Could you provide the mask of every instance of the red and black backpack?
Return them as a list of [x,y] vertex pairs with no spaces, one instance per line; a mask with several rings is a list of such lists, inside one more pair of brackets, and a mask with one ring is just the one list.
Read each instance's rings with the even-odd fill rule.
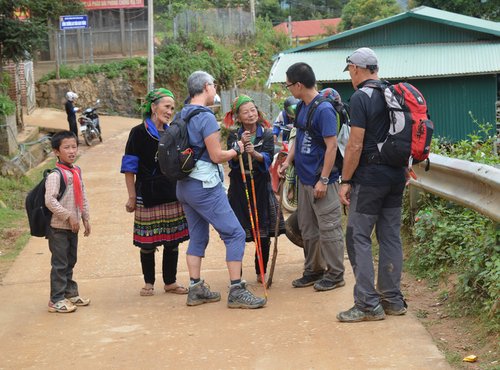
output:
[[430,152],[431,141],[434,129],[434,125],[429,116],[426,101],[418,89],[409,83],[405,82],[401,82],[393,85],[386,81],[379,83],[369,83],[363,86],[373,88],[381,91],[384,96],[389,113],[390,119],[389,131],[385,140],[377,144],[379,151],[381,163],[397,167],[408,167],[410,170],[414,163],[418,163],[427,160]]

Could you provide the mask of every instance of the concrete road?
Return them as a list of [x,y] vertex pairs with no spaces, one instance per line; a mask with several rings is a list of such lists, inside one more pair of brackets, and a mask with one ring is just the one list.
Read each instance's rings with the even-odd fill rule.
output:
[[[268,292],[268,305],[260,310],[231,310],[226,307],[228,276],[224,261],[224,247],[216,233],[211,229],[211,241],[203,264],[202,275],[214,290],[222,292],[221,302],[192,307],[186,306],[186,297],[162,292],[161,271],[157,271],[156,296],[140,297],[139,290],[143,285],[138,251],[132,244],[132,215],[125,212],[124,207],[127,197],[123,175],[118,172],[129,129],[138,122],[133,119],[102,116],[104,142],[87,150],[78,161],[88,190],[91,212],[92,235],[80,239],[78,262],[75,269],[75,279],[79,282],[81,294],[91,298],[93,303],[70,314],[48,314],[50,258],[46,240],[41,238],[31,238],[0,286],[0,369],[309,369],[450,369],[448,364],[416,317],[411,314],[401,317],[389,317],[384,321],[342,325],[335,318],[337,312],[352,306],[353,274],[346,258],[346,287],[328,292],[316,292],[311,288],[293,289],[290,282],[301,275],[303,259],[302,250],[294,246],[283,235],[279,240],[279,253],[273,286]],[[40,110],[28,117],[29,123],[67,127],[66,118],[63,112],[51,110]],[[253,266],[254,244],[248,244],[244,261],[244,275],[257,295],[263,295],[262,287],[256,284]],[[187,244],[182,244],[179,265],[178,282],[188,285],[188,276],[184,257]]]

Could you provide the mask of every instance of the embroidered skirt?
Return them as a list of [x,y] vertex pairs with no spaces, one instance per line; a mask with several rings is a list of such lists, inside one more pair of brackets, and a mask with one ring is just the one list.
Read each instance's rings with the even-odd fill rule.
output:
[[170,245],[179,243],[189,239],[188,225],[181,204],[177,201],[167,203],[147,208],[143,206],[141,197],[137,197],[134,225],[133,245],[149,250],[161,245]]

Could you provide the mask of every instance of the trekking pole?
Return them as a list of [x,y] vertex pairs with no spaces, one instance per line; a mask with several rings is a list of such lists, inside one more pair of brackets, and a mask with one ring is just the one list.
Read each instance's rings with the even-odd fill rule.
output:
[[283,197],[282,191],[284,182],[284,178],[280,178],[278,189],[278,194],[280,194],[279,206],[278,207],[276,220],[275,231],[275,237],[274,244],[273,253],[269,275],[268,279],[266,283],[266,287],[269,288],[271,287],[277,258],[278,250],[278,241],[280,222],[281,213]]
[[257,206],[255,187],[255,182],[253,176],[253,167],[252,158],[249,152],[248,154],[248,159],[250,175],[250,179],[252,190],[253,199],[254,205],[255,218],[257,239],[257,254],[260,272],[263,287],[266,288],[265,279],[264,264],[262,252],[262,246],[261,242],[259,222]]
[[[246,197],[247,201],[251,226],[253,238],[256,244],[256,248],[258,249],[259,247],[258,245],[255,226],[253,218],[253,213],[251,207],[250,198],[246,178],[243,161],[242,155],[241,153],[237,156],[239,157],[239,161],[242,178],[244,184]],[[264,283],[264,290],[266,298],[267,298],[267,291]]]

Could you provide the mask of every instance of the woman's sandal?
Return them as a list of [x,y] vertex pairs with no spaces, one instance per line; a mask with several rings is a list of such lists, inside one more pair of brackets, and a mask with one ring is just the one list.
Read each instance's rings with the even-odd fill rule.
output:
[[188,289],[182,286],[176,284],[175,286],[170,287],[167,285],[165,285],[164,289],[166,293],[181,294],[186,294],[188,293]]
[[153,296],[154,294],[154,288],[151,284],[147,284],[142,288],[141,288],[140,292],[140,296]]

